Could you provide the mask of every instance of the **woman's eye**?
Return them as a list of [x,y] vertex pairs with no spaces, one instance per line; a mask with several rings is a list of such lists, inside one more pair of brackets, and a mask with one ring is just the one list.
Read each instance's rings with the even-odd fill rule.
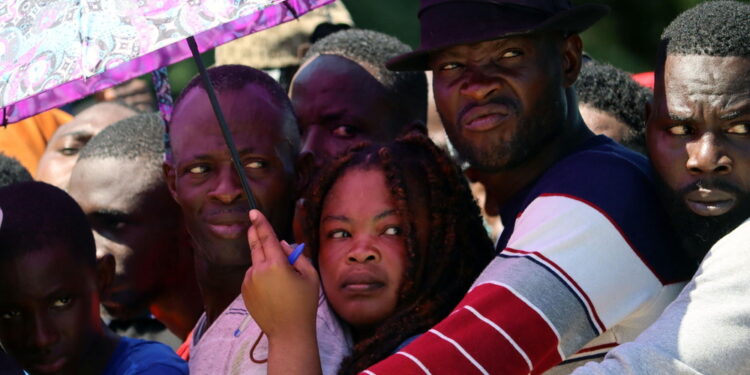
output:
[[335,127],[332,132],[335,136],[347,138],[355,135],[355,129],[353,126],[345,125],[341,125]]
[[737,124],[730,127],[727,131],[727,133],[731,134],[746,135],[750,130],[750,124],[746,124],[745,123],[741,124]]
[[691,134],[692,130],[691,128],[685,125],[676,125],[668,128],[667,130],[670,134],[679,136]]
[[0,313],[0,317],[3,319],[13,319],[17,318],[21,316],[21,312],[17,310],[11,310],[9,311],[2,311],[4,312]]
[[267,163],[265,161],[259,160],[252,160],[254,161],[247,162],[245,165],[246,168],[256,169],[260,169],[266,167]]
[[328,237],[334,239],[347,238],[352,236],[346,231],[342,230],[341,230],[337,230],[329,233]]
[[62,308],[70,304],[70,303],[72,299],[69,297],[62,297],[53,301],[51,307],[56,308]]
[[399,235],[403,232],[402,231],[400,227],[395,227],[388,227],[384,232],[384,234],[389,235]]

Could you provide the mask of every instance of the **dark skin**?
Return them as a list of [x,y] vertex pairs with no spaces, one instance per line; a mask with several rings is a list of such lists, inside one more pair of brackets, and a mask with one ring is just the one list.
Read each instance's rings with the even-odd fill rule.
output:
[[60,243],[31,251],[1,263],[0,265],[0,341],[5,349],[31,374],[71,374],[93,375],[102,373],[119,341],[119,337],[110,331],[99,318],[99,294],[105,291],[112,279],[114,271],[114,259],[110,256],[100,259],[95,267],[78,259]]
[[[79,161],[72,172],[69,192],[86,214],[93,231],[98,255],[110,254],[115,257],[117,265],[114,283],[109,293],[102,297],[102,303],[112,316],[121,319],[131,319],[142,315],[149,310],[177,336],[185,339],[202,312],[202,305],[193,267],[193,252],[179,208],[170,195],[167,186],[162,180],[161,171],[149,165],[152,161],[142,159],[90,158]],[[175,272],[164,272],[165,264]]]
[[76,115],[72,120],[59,128],[53,135],[40,159],[35,179],[66,189],[79,152],[88,142],[93,137],[108,125],[136,114],[134,111],[117,104],[109,103],[98,103]]
[[750,58],[701,56],[696,55],[678,56],[668,55],[662,69],[657,71],[654,102],[648,109],[647,144],[652,163],[663,184],[666,201],[677,229],[682,235],[686,251],[699,262],[713,243],[737,226],[750,215]]
[[[250,265],[249,248],[245,236],[250,223],[247,217],[249,205],[231,161],[230,155],[205,91],[196,87],[185,96],[173,115],[171,139],[173,150],[173,164],[165,163],[164,170],[171,194],[181,207],[195,247],[195,268],[209,325],[213,322],[240,293],[240,287],[246,270]],[[297,131],[294,116],[267,94],[263,87],[248,85],[240,90],[220,92],[218,98],[247,174],[252,191],[261,211],[265,213],[281,238],[291,239],[291,222],[294,204],[295,171],[294,166],[296,151],[290,141],[289,134]]]
[[[298,119],[302,145],[298,166],[300,184],[306,185],[314,173],[330,163],[333,158],[353,146],[363,142],[388,142],[415,129],[425,130],[425,126],[422,119],[414,118],[414,114],[404,108],[371,73],[368,68],[344,57],[336,55],[320,55],[310,59],[300,69],[293,79],[289,94]],[[295,239],[304,239],[301,228],[304,212],[302,200],[299,201],[295,218]]]
[[472,180],[483,182],[487,190],[485,209],[489,215],[496,215],[504,203],[514,194],[536,179],[563,156],[593,136],[581,118],[572,87],[580,72],[582,43],[578,35],[566,37],[545,34],[508,37],[469,45],[461,45],[445,49],[431,56],[430,65],[433,75],[435,102],[450,140],[472,167],[467,174]]

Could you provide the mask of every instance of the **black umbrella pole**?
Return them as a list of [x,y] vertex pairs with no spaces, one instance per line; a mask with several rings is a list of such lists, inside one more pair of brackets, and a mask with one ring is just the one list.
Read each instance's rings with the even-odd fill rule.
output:
[[241,163],[240,158],[235,145],[230,131],[218,102],[216,95],[209,78],[205,67],[201,59],[195,39],[192,36],[187,38],[188,45],[192,53],[193,58],[198,69],[216,117],[218,121],[224,138],[231,155],[234,167],[239,176],[243,189],[246,195],[251,209],[257,209],[257,204],[250,188],[245,171]]

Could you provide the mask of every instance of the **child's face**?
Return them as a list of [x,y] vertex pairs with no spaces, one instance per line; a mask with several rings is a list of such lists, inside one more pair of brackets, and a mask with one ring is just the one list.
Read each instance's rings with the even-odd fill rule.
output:
[[333,308],[345,321],[353,326],[355,333],[370,330],[379,324],[393,312],[396,306],[406,264],[406,238],[404,234],[404,224],[396,209],[395,203],[381,169],[364,170],[354,169],[348,171],[338,179],[329,192],[323,206],[320,224],[320,244],[319,263],[321,278],[325,292]]
[[76,374],[80,362],[86,360],[85,353],[92,345],[93,338],[102,331],[99,315],[99,302],[95,270],[74,259],[67,250],[50,247],[25,254],[0,264],[0,341],[4,349],[13,357],[31,374]]

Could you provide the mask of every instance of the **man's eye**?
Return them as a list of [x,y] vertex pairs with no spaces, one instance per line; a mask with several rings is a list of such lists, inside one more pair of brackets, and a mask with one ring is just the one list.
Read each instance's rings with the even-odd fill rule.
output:
[[58,151],[63,155],[68,156],[73,156],[78,154],[79,150],[79,148],[67,147],[68,148],[63,148]]
[[351,237],[351,234],[346,231],[342,230],[334,230],[336,231],[331,231],[328,235],[329,238],[336,239],[347,238]]
[[264,168],[269,164],[265,161],[261,160],[253,160],[246,163],[245,164],[245,168],[258,169]]
[[750,124],[744,123],[742,124],[736,124],[727,129],[727,133],[731,134],[744,135],[748,134],[750,130]]
[[187,167],[187,172],[190,174],[203,174],[207,172],[208,172],[208,167],[204,165],[196,165],[188,168]]
[[402,232],[401,228],[396,226],[391,226],[393,227],[388,227],[384,232],[385,235],[398,235],[402,234]]
[[438,70],[443,71],[448,71],[457,69],[461,67],[461,65],[457,63],[442,63],[444,64],[439,64],[438,69]]
[[20,317],[21,316],[21,312],[17,310],[12,310],[8,311],[4,311],[0,313],[0,317],[3,319],[15,319]]
[[670,134],[680,136],[684,135],[688,135],[692,133],[692,129],[689,127],[685,125],[676,125],[668,128],[667,130]]
[[72,299],[69,297],[61,297],[53,301],[51,307],[59,309],[59,308],[63,308],[67,306],[71,303]]
[[341,125],[335,127],[332,132],[335,136],[347,138],[355,135],[355,129],[353,126],[345,125]]
[[520,56],[524,53],[521,50],[517,49],[512,49],[510,50],[504,51],[502,55],[500,56],[503,58],[511,58],[519,56]]

